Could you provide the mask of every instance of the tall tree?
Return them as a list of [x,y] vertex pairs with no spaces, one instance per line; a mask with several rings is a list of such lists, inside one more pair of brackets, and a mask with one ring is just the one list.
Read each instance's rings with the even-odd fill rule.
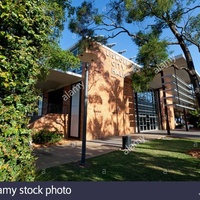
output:
[[[144,71],[148,72],[147,67],[155,68],[160,63],[166,59],[167,48],[171,45],[180,45],[186,59],[187,65],[185,69],[188,73],[195,92],[198,107],[200,107],[200,87],[193,60],[188,45],[194,45],[200,50],[200,33],[200,25],[199,21],[200,15],[197,11],[200,9],[200,4],[194,0],[188,0],[184,1],[178,0],[175,1],[171,0],[111,0],[109,4],[106,7],[107,12],[103,13],[99,12],[97,15],[93,15],[90,19],[87,28],[88,29],[87,33],[91,33],[94,35],[95,31],[103,30],[109,32],[107,38],[113,38],[122,33],[127,33],[139,47],[137,60],[143,67]],[[163,32],[167,29],[171,31],[172,37],[170,38],[163,38]],[[133,24],[132,28],[126,24]],[[137,25],[141,25],[137,27],[139,31],[135,30]],[[77,8],[77,14],[81,9]],[[75,19],[79,22],[79,17]],[[148,74],[153,78],[153,74]],[[147,81],[144,77],[142,80]],[[138,87],[141,89],[145,87]],[[94,6],[94,3],[90,4]],[[141,74],[145,74],[142,71]],[[151,79],[147,79],[148,82]],[[81,33],[76,31],[77,33]]]
[[99,25],[101,24],[102,20],[102,19],[98,12],[98,9],[93,7],[93,1],[84,1],[80,6],[73,8],[73,12],[74,11],[69,23],[69,27],[68,27],[73,33],[78,34],[81,38],[78,43],[80,51],[84,51],[87,48],[92,48],[93,42],[94,40],[98,42],[100,42],[104,44],[107,42],[107,39],[103,37],[99,36],[96,37],[95,29],[94,26]]
[[[0,3],[0,85],[0,181],[30,181],[34,180],[34,174],[35,170],[34,159],[29,143],[31,139],[31,131],[27,127],[29,121],[28,114],[34,112],[37,104],[38,94],[35,85],[39,77],[47,71],[49,66],[53,61],[57,53],[61,51],[56,42],[62,28],[63,21],[65,17],[65,10],[69,5],[69,1],[55,0],[2,0]],[[72,54],[62,52],[64,56],[68,56],[72,65],[78,63],[77,59],[72,58]],[[50,51],[55,53],[51,56]],[[67,66],[62,65],[62,68],[66,68]]]

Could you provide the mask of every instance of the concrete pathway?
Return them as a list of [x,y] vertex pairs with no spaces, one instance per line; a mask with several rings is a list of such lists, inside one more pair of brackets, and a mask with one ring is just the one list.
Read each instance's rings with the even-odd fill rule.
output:
[[[34,148],[33,153],[37,158],[36,164],[36,168],[39,170],[44,169],[51,167],[56,166],[67,163],[73,162],[77,162],[81,160],[82,142],[80,141],[69,141],[65,144],[59,145],[52,145],[48,147],[40,147]],[[104,146],[100,145],[102,144],[91,143],[87,143],[86,146],[87,146],[86,153],[86,159],[89,158],[108,153],[115,150],[120,149],[116,147]]]
[[[56,166],[67,163],[80,161],[81,157],[82,143],[83,142],[74,140],[70,140],[63,144],[54,145],[47,147],[38,147],[33,149],[33,154],[37,157],[36,166],[37,170],[42,170],[51,167]],[[122,136],[112,136],[114,137],[103,139],[99,139],[87,141],[86,146],[87,147],[86,152],[86,159],[108,153],[117,150],[121,149],[122,145]],[[145,132],[138,134],[134,134],[130,135],[131,137],[131,141],[133,142],[137,140],[141,140],[146,141],[168,137],[195,138],[200,138],[200,131],[195,131],[189,130],[188,132],[181,130],[171,131],[171,135],[167,137],[166,131],[157,130],[159,131]]]

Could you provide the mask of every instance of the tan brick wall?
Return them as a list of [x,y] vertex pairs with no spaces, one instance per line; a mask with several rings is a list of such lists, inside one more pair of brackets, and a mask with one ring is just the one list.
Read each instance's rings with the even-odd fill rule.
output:
[[[164,91],[160,90],[160,97],[161,105],[162,121],[162,127],[165,131],[166,129],[166,120],[165,109],[163,97],[163,92]],[[168,114],[170,129],[175,129],[175,121],[174,108],[175,107],[171,106],[166,107],[168,108]],[[167,99],[167,104],[171,104],[173,103],[172,99]],[[172,96],[171,95],[170,93],[166,93],[166,97],[168,96]]]
[[45,129],[51,131],[57,131],[64,134],[65,139],[67,136],[66,130],[68,130],[68,115],[66,114],[54,114],[50,113],[42,117],[34,122],[30,124],[29,123],[29,128],[34,129],[32,130],[39,131]]
[[[89,68],[89,75],[88,96],[87,135],[87,139],[104,138],[110,136],[117,135],[121,135],[133,133],[135,128],[134,119],[133,98],[133,93],[131,87],[130,80],[125,82],[123,77],[130,69],[130,62],[126,59],[119,55],[117,55],[110,50],[105,49],[102,47],[100,47],[100,51],[94,52],[98,58],[94,60],[91,64]],[[85,53],[84,57],[88,55]]]
[[131,79],[125,78],[124,81],[124,97],[125,111],[124,115],[125,133],[131,133],[136,132],[136,121],[135,116],[134,103],[134,99],[133,92],[132,83]]

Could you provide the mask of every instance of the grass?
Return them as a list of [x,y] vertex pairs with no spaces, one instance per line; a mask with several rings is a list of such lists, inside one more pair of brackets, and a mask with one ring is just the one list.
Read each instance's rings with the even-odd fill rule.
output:
[[155,140],[140,144],[132,151],[125,155],[123,151],[116,151],[111,153],[86,160],[87,165],[83,168],[80,167],[78,163],[70,163],[46,169],[45,173],[37,172],[36,181],[200,181],[200,159],[192,157],[186,153],[188,150],[200,148],[200,140],[182,139],[174,138],[170,140]]

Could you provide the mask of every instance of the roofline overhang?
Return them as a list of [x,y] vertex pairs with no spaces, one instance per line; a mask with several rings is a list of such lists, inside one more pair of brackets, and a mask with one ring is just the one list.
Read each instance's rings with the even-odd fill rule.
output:
[[57,69],[50,69],[45,81],[38,81],[36,85],[36,88],[41,90],[43,92],[49,92],[54,90],[59,89],[66,86],[71,85],[78,82],[82,81],[82,76],[81,74],[77,74],[73,72],[67,71],[65,72],[61,70]]

